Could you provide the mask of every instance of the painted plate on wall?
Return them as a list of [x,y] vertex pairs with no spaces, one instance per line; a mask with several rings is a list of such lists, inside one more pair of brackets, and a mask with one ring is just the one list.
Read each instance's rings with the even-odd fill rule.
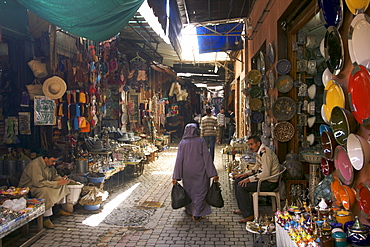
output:
[[330,26],[334,26],[338,28],[341,26],[343,18],[343,5],[342,0],[333,0],[329,1],[325,0],[318,0],[318,4],[321,12],[324,19],[324,24],[327,29]]
[[337,28],[333,26],[330,26],[327,30],[325,36],[325,40],[324,45],[326,62],[327,66],[332,74],[337,75],[341,72],[343,65],[344,61],[344,57],[343,44],[341,36]]
[[253,86],[250,90],[249,93],[252,98],[258,98],[262,96],[263,94],[263,90],[262,88],[257,86]]
[[293,118],[293,117],[296,113],[296,104],[294,100],[288,97],[279,97],[274,103],[272,107],[272,112],[274,117],[279,121],[287,121]]
[[359,66],[355,63],[349,80],[348,87],[349,102],[350,108],[354,116],[359,123],[364,125],[365,127],[370,124],[370,105],[368,101],[363,99],[368,99],[370,93],[370,76],[369,72],[364,66],[360,65]]
[[275,67],[276,71],[280,74],[285,75],[289,73],[291,68],[291,64],[289,60],[285,59],[282,59],[277,62]]
[[290,91],[293,87],[294,82],[293,79],[293,78],[288,75],[283,75],[279,76],[276,82],[276,86],[279,92],[286,93]]
[[347,6],[350,11],[355,15],[359,12],[365,12],[368,7],[370,1],[368,0],[345,0]]
[[275,85],[275,77],[274,70],[272,69],[270,69],[267,74],[268,79],[269,83],[269,87],[270,89],[274,89]]
[[358,198],[358,206],[361,211],[361,213],[366,214],[364,215],[367,219],[370,215],[370,191],[367,185],[363,182],[362,183],[358,183],[360,184],[356,187]]
[[364,14],[357,14],[352,21],[349,29],[348,40],[348,48],[350,56],[352,63],[356,63],[364,66],[370,70],[370,47],[368,42],[370,39],[370,19],[368,15]]
[[343,108],[345,107],[345,98],[344,93],[340,85],[334,80],[330,80],[327,84],[324,90],[324,106],[325,120],[326,118],[329,122],[330,121],[332,109],[336,106]]
[[250,109],[253,111],[258,111],[262,106],[262,101],[258,98],[252,98],[249,103]]
[[260,123],[262,122],[264,117],[263,113],[259,112],[253,112],[251,115],[251,121],[255,123]]
[[291,140],[294,135],[295,129],[294,131],[294,127],[291,123],[284,121],[282,122],[278,122],[275,126],[273,131],[274,135],[274,138],[280,142],[286,142],[290,140]]
[[269,59],[270,64],[273,64],[275,60],[275,53],[274,51],[273,44],[271,43],[268,44],[267,55]]
[[248,82],[252,84],[253,85],[259,84],[262,78],[262,75],[259,70],[250,70],[247,74],[247,76]]

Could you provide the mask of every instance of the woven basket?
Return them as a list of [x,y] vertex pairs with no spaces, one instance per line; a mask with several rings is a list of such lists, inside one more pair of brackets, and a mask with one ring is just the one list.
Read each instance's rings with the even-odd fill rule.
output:
[[46,67],[46,64],[36,59],[34,59],[30,61],[29,60],[28,65],[32,71],[35,77],[39,78],[43,78],[47,76],[48,75]]
[[27,90],[31,100],[34,100],[34,97],[37,96],[43,96],[44,94],[42,89],[43,85],[41,84],[39,80],[35,79],[32,84],[28,85],[26,85]]

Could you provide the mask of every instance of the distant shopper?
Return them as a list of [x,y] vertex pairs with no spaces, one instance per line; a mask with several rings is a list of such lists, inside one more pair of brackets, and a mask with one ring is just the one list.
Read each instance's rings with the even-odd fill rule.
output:
[[201,131],[200,136],[204,139],[207,146],[208,147],[212,157],[212,160],[214,160],[214,156],[215,144],[217,140],[218,142],[218,126],[216,117],[212,116],[212,112],[211,109],[207,108],[206,111],[206,116],[202,117],[200,127]]
[[[36,198],[45,199],[44,228],[54,228],[54,224],[50,221],[49,216],[53,215],[52,207],[57,203],[64,199],[67,194],[69,194],[69,190],[67,186],[69,180],[66,176],[62,177],[58,175],[56,170],[54,166],[59,158],[60,156],[59,151],[51,149],[46,151],[44,155],[33,160],[27,165],[22,175],[18,187],[29,187],[30,191],[32,197]],[[59,210],[58,215],[67,216],[72,214],[63,210]]]
[[221,108],[219,113],[217,115],[217,121],[219,129],[219,143],[222,144],[223,142],[224,135],[226,126],[226,122],[225,109],[223,108]]
[[228,143],[230,144],[231,141],[233,137],[235,130],[235,124],[236,126],[235,117],[235,112],[234,114],[233,109],[228,109],[229,117],[230,121],[229,119],[229,136]]
[[191,123],[186,125],[182,139],[178,146],[178,150],[172,180],[173,185],[178,181],[182,180],[184,189],[186,190],[192,200],[192,203],[185,207],[187,214],[192,215],[193,220],[197,221],[201,220],[201,217],[211,213],[211,209],[205,200],[206,195],[210,186],[210,178],[213,177],[214,181],[218,182],[218,174],[206,145],[204,139],[199,137],[199,131],[195,123]]

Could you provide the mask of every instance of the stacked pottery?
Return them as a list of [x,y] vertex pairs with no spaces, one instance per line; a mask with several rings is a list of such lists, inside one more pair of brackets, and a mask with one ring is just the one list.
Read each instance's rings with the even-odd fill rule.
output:
[[370,227],[361,223],[359,220],[358,216],[355,216],[355,221],[353,225],[348,227],[348,232],[347,234],[349,243],[352,244],[360,246],[369,246],[370,244],[370,237],[369,233]]

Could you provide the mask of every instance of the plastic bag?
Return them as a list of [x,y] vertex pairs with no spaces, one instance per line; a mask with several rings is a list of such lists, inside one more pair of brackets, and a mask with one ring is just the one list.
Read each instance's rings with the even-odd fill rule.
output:
[[177,209],[185,206],[191,203],[192,201],[188,194],[182,186],[178,183],[174,184],[172,190],[171,194],[172,206],[173,209]]
[[214,207],[221,208],[224,206],[224,200],[223,200],[221,192],[220,183],[218,182],[213,181],[211,186],[208,191],[206,197],[206,201],[209,205]]

